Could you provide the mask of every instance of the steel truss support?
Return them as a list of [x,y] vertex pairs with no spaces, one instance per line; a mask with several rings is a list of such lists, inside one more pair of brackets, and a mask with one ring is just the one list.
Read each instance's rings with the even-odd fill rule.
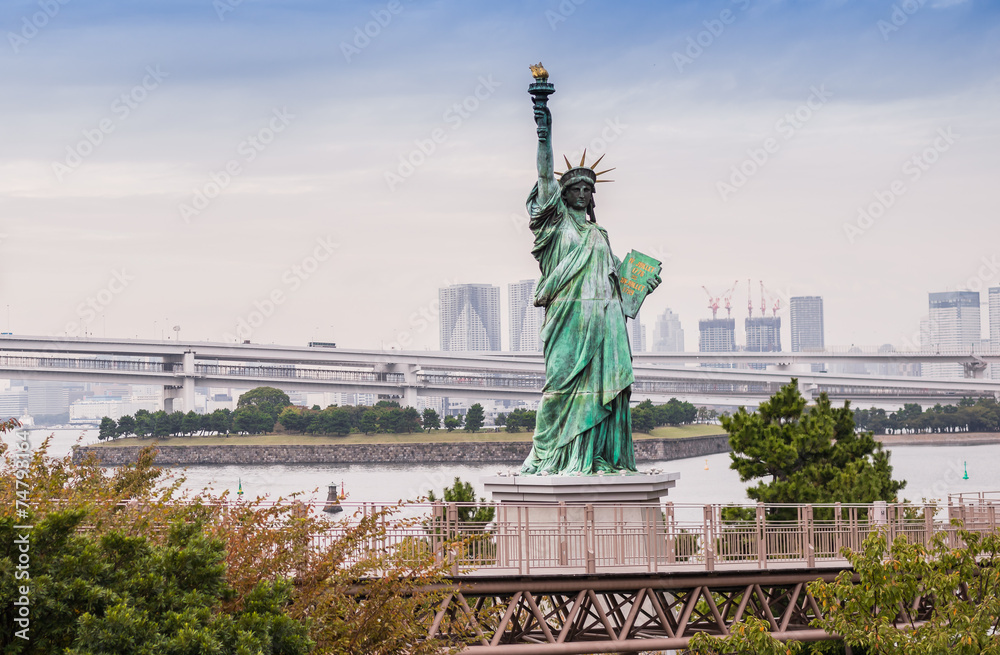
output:
[[[478,578],[469,576],[456,580],[460,586],[440,606],[429,635],[469,644],[463,652],[471,654],[628,653],[685,648],[693,635],[699,632],[720,636],[728,635],[733,624],[752,616],[768,622],[772,635],[781,640],[819,641],[838,638],[808,624],[821,616],[819,606],[807,590],[807,583],[817,579],[832,580],[837,573],[799,570],[783,572],[749,572],[745,574],[683,574],[636,576],[587,576],[552,578]],[[917,620],[930,609],[921,598],[912,606]]]

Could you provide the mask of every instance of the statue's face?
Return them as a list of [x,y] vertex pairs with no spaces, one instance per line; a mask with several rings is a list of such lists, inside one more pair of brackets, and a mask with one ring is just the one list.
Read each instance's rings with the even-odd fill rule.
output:
[[569,207],[580,210],[586,210],[592,199],[594,191],[593,186],[585,182],[578,182],[565,189],[564,194],[564,200]]

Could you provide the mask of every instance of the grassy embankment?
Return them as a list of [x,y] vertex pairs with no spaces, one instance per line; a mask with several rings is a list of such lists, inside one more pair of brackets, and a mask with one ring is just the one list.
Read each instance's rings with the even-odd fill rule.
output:
[[[193,446],[208,445],[304,445],[381,443],[392,444],[421,443],[458,443],[474,441],[523,442],[531,441],[532,433],[528,432],[515,433],[484,431],[474,433],[458,430],[450,433],[442,429],[428,432],[407,434],[352,434],[344,437],[277,434],[254,436],[205,436],[161,438],[122,438],[95,445],[102,447],[160,445]],[[652,434],[634,433],[635,440],[669,438],[679,438],[723,434],[722,428],[717,425],[687,425],[686,426],[654,428]]]

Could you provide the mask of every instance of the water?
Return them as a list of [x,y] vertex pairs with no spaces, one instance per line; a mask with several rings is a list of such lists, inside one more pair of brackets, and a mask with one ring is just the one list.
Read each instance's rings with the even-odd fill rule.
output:
[[[195,466],[176,470],[187,478],[185,488],[193,492],[206,488],[235,493],[241,483],[247,499],[266,494],[272,498],[303,492],[302,500],[326,500],[328,483],[344,484],[351,503],[370,502],[387,503],[417,498],[450,485],[456,476],[472,483],[479,495],[486,495],[479,478],[516,468],[512,465],[494,464],[393,464],[331,464],[325,465]],[[946,500],[948,494],[1000,490],[1000,444],[987,445],[895,446],[891,448],[895,478],[908,480],[901,495],[912,501],[935,498]],[[681,478],[668,497],[674,502],[694,504],[748,502],[745,493],[746,486],[730,468],[728,453],[711,456],[641,464],[640,469],[656,468],[680,472]],[[82,435],[81,444],[96,443],[96,430],[34,430],[31,441],[36,446],[45,436],[52,435],[51,455],[64,455]],[[962,479],[967,465],[969,480]]]

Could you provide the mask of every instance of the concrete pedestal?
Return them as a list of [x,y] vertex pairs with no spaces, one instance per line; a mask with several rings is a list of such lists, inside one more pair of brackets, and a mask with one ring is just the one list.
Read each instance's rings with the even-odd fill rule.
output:
[[500,505],[496,511],[497,564],[527,573],[534,569],[577,567],[583,572],[593,572],[602,567],[641,565],[666,554],[663,519],[660,501],[676,483],[680,473],[643,474],[594,476],[498,476],[481,479],[486,489]]

